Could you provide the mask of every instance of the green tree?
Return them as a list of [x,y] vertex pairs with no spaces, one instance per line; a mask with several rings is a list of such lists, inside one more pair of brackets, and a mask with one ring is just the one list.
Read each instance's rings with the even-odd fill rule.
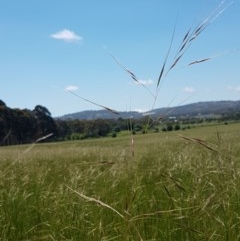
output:
[[32,142],[34,137],[34,134],[35,120],[33,116],[31,111],[26,109],[23,110],[19,109],[12,109],[11,117],[12,121],[11,125],[12,127],[12,135],[14,135],[16,142],[16,144],[20,144]]
[[173,130],[173,126],[172,123],[167,123],[167,131],[172,131]]
[[51,114],[49,110],[45,107],[40,105],[37,105],[33,111],[33,113],[37,123],[36,128],[36,132],[37,138],[52,133],[56,133],[57,131],[55,122],[51,116]]
[[14,144],[12,138],[11,134],[12,132],[11,121],[12,123],[11,110],[11,109],[7,107],[5,103],[4,102],[0,100],[0,141],[1,145],[7,145]]
[[174,127],[174,129],[175,131],[180,130],[180,125],[179,124],[175,124]]

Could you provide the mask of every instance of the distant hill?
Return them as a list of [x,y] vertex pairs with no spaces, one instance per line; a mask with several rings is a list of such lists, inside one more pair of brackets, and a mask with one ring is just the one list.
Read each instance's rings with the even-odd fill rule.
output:
[[[226,115],[230,115],[240,111],[240,101],[211,101],[207,102],[201,102],[184,105],[180,106],[154,109],[150,112],[153,117],[172,117],[170,116],[179,117],[214,117]],[[84,120],[101,119],[116,119],[121,118],[125,119],[132,118],[139,119],[149,114],[147,112],[143,113],[138,112],[134,111],[128,112],[119,112],[119,115],[114,114],[106,110],[89,110],[65,115],[58,118],[63,120],[76,119]]]
[[169,108],[165,108],[155,109],[153,115],[162,116],[160,115],[167,116],[184,117],[211,116],[215,116],[230,115],[237,112],[240,112],[240,101],[211,101],[207,102],[201,102],[195,103],[179,106]]
[[118,115],[106,110],[85,110],[87,111],[77,112],[78,113],[67,114],[61,117],[58,118],[61,119],[65,120],[70,119],[77,119],[84,120],[103,119],[116,119],[120,118],[127,119],[132,117],[133,118],[140,118],[144,116],[140,113],[135,111],[129,112],[117,112],[120,114]]

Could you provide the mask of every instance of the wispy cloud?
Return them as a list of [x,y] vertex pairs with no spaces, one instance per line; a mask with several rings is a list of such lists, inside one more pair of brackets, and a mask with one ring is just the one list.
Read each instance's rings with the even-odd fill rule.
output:
[[68,42],[78,42],[82,40],[82,37],[78,35],[74,32],[67,29],[64,29],[60,31],[50,35],[50,37],[54,39],[61,40]]
[[191,87],[185,87],[182,91],[186,93],[192,93],[196,91],[195,88]]
[[75,91],[79,89],[78,86],[72,85],[68,85],[70,86],[65,87],[65,91]]
[[138,108],[133,110],[140,113],[145,113],[146,112],[150,110],[146,108],[147,109],[142,108]]
[[231,91],[235,91],[240,92],[240,86],[229,86],[231,85],[227,86],[227,89]]

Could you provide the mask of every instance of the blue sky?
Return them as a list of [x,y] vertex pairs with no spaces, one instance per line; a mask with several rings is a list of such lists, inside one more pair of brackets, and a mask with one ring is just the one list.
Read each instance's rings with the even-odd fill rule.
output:
[[[125,0],[118,1],[107,0],[0,0],[0,97],[10,108],[25,108],[32,109],[39,104],[47,107],[54,117],[85,110],[93,110],[101,108],[74,96],[69,90],[84,98],[116,110],[123,111],[137,110],[142,111],[150,110],[153,106],[154,98],[149,92],[155,93],[159,75],[169,47],[175,26],[175,32],[173,42],[166,66],[171,64],[182,40],[187,31],[212,16],[209,26],[194,40],[176,66],[161,80],[159,92],[154,108],[180,105],[199,101],[218,100],[240,100],[240,94],[240,14],[240,0],[229,1],[203,0]],[[126,68],[133,72],[145,87],[135,81],[131,77],[111,56],[109,52]],[[203,59],[211,57],[209,61],[188,66],[190,62]]]

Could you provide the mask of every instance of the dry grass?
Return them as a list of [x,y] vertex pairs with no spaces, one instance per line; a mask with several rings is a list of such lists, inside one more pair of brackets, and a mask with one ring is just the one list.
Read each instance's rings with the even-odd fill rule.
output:
[[135,159],[132,161],[128,138],[124,137],[113,139],[108,138],[75,142],[44,144],[37,145],[16,162],[14,158],[24,152],[29,146],[4,147],[0,149],[1,156],[0,181],[0,234],[1,240],[154,240],[239,240],[239,203],[240,177],[239,154],[239,124],[226,125],[219,125],[215,127],[205,127],[192,129],[179,134],[191,139],[204,140],[204,142],[217,148],[217,152],[208,149],[198,143],[183,139],[174,133],[162,133],[139,135],[135,135]]

